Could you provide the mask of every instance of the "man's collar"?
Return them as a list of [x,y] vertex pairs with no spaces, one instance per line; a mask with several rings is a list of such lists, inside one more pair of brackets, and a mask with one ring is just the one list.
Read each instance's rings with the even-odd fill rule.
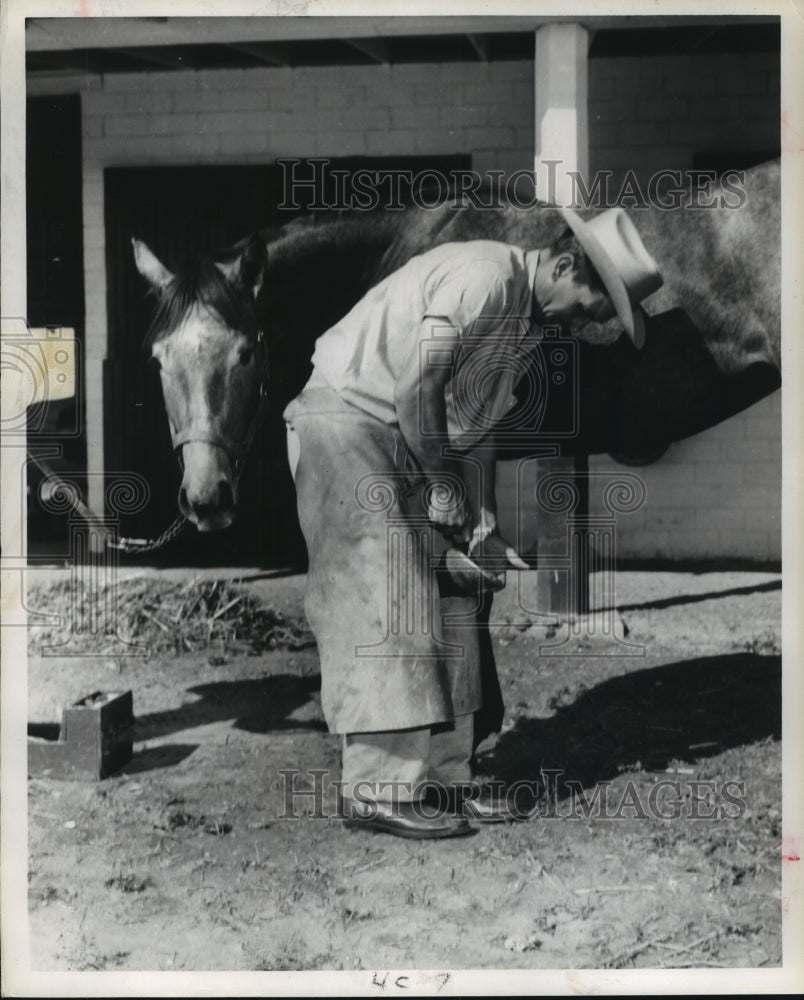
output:
[[541,250],[537,249],[528,252],[526,258],[531,296],[531,318],[534,324],[541,326],[547,323],[547,319],[536,297],[535,290],[536,275],[540,258]]

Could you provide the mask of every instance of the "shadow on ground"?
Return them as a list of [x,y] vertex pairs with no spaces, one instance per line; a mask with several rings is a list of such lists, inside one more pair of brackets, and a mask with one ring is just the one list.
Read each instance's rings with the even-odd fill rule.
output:
[[642,603],[622,604],[598,609],[601,611],[616,610],[621,613],[640,610],[659,610],[667,608],[729,597],[780,591],[783,583],[779,580],[764,583],[694,594],[676,595]]
[[325,724],[320,719],[302,720],[288,718],[292,713],[309,702],[320,688],[320,675],[300,676],[288,674],[279,674],[261,679],[216,682],[198,685],[187,689],[187,693],[200,696],[197,700],[186,703],[177,709],[140,715],[135,720],[135,741],[148,740],[211,723],[234,720],[237,728],[256,733],[294,729],[325,731]]
[[588,788],[627,769],[663,770],[674,760],[695,760],[722,753],[726,749],[781,736],[781,657],[742,653],[698,658],[644,669],[609,679],[579,694],[570,703],[561,705],[561,695],[550,704],[556,713],[548,719],[519,718],[513,728],[500,736],[495,747],[480,758],[483,768],[510,783],[516,780],[538,781],[542,769],[558,769],[563,773],[558,786],[558,795],[567,794],[561,785],[570,779]]
[[137,752],[129,763],[120,769],[120,773],[127,775],[176,766],[194,753],[198,748],[199,744],[169,744],[164,746],[148,748]]

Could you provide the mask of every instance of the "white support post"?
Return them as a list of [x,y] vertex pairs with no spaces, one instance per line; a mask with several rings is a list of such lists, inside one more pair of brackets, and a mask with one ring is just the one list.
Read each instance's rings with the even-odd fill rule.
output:
[[[570,171],[579,171],[586,180],[589,167],[588,132],[588,76],[587,63],[589,36],[584,26],[572,23],[542,25],[535,33],[535,164],[536,192],[540,198],[555,204],[569,205],[574,198]],[[588,573],[581,565],[571,567],[569,574],[546,571],[538,573],[537,591],[540,607],[544,610],[574,618],[588,611]],[[589,469],[586,456],[565,456],[524,463],[521,469],[526,481],[519,484],[520,500],[535,496],[537,480],[547,473],[562,473],[571,478],[581,472],[576,482],[578,486],[586,486],[583,474]],[[563,551],[566,538],[566,516],[539,511],[538,542],[540,554],[548,558]]]
[[572,185],[569,171],[579,171],[585,179],[589,170],[588,127],[588,57],[589,35],[586,28],[573,22],[544,25],[535,32],[535,165],[537,192],[541,199],[568,206],[572,200]]

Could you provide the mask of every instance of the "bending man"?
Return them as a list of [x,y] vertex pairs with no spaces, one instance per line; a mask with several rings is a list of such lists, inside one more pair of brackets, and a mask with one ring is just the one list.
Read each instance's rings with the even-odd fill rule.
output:
[[[638,303],[662,283],[657,269],[623,210],[613,208],[587,223],[563,209],[568,228],[552,246],[529,251],[489,240],[444,244],[416,257],[381,282],[316,342],[312,379],[285,411],[300,520],[309,553],[306,611],[320,651],[323,707],[329,730],[343,734],[344,799],[350,825],[410,837],[444,837],[471,832],[464,816],[421,808],[421,799],[435,788],[450,792],[470,781],[474,715],[482,705],[479,636],[472,617],[480,609],[477,595],[459,597],[436,571],[439,552],[449,543],[473,550],[482,538],[509,549],[495,533],[492,432],[514,403],[514,387],[539,343],[543,324],[582,325],[617,315],[638,347],[644,334]],[[505,806],[480,792],[469,805],[476,820],[510,819]]]

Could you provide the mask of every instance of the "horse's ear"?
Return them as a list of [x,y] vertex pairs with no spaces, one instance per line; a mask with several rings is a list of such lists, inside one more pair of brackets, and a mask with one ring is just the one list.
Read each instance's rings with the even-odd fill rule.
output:
[[145,243],[132,237],[132,244],[136,266],[139,272],[157,292],[162,292],[173,279],[173,274],[162,264]]
[[259,234],[255,234],[244,244],[238,244],[235,250],[243,246],[242,250],[234,259],[227,261],[216,261],[215,264],[229,282],[244,289],[250,289],[255,299],[261,288],[267,263],[267,251],[264,241]]

